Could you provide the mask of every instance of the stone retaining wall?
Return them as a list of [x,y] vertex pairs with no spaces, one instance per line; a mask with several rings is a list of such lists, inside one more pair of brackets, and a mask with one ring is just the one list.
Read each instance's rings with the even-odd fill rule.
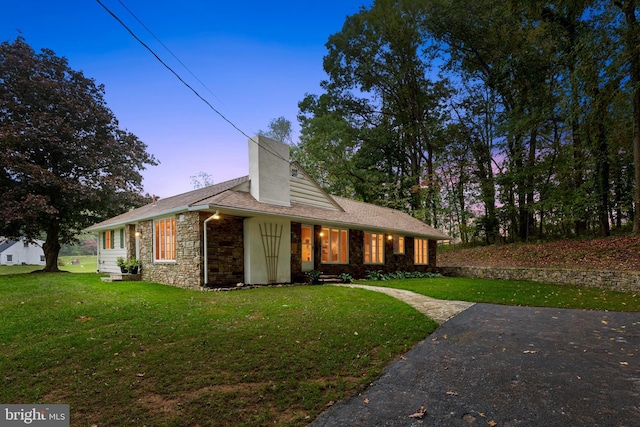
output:
[[606,289],[631,293],[640,293],[640,271],[587,270],[555,269],[529,268],[502,268],[480,267],[438,267],[439,272],[445,276],[513,280],[518,280],[565,285],[569,285],[586,288]]

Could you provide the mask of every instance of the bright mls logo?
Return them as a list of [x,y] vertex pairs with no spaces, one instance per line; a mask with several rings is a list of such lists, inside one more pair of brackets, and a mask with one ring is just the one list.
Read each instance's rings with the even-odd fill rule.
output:
[[69,405],[62,404],[44,405],[27,405],[11,404],[9,405],[0,405],[0,427],[5,427],[27,425],[42,427],[69,427]]

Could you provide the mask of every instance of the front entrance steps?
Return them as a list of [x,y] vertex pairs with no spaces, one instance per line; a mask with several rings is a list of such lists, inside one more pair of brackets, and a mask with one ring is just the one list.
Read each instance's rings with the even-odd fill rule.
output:
[[344,281],[337,275],[329,275],[322,274],[319,278],[319,283],[324,284],[338,283],[342,283]]

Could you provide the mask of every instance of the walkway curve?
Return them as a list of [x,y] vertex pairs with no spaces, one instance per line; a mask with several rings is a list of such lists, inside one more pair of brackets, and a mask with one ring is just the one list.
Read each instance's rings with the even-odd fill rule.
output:
[[454,316],[475,304],[471,302],[448,300],[443,300],[437,299],[406,290],[378,286],[374,286],[355,284],[332,284],[338,286],[364,289],[372,291],[384,293],[400,300],[412,306],[422,313],[433,319],[440,324],[445,322]]

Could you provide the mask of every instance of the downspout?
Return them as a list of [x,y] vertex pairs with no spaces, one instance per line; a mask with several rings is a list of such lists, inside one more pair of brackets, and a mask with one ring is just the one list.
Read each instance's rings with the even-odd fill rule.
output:
[[207,224],[210,220],[215,219],[219,219],[219,211],[217,211],[203,222],[204,228],[204,281],[203,286],[206,286],[208,282],[208,266],[207,241],[208,243],[207,236]]
[[100,273],[100,261],[101,257],[100,244],[100,232],[97,232],[97,236],[96,253],[96,273]]

